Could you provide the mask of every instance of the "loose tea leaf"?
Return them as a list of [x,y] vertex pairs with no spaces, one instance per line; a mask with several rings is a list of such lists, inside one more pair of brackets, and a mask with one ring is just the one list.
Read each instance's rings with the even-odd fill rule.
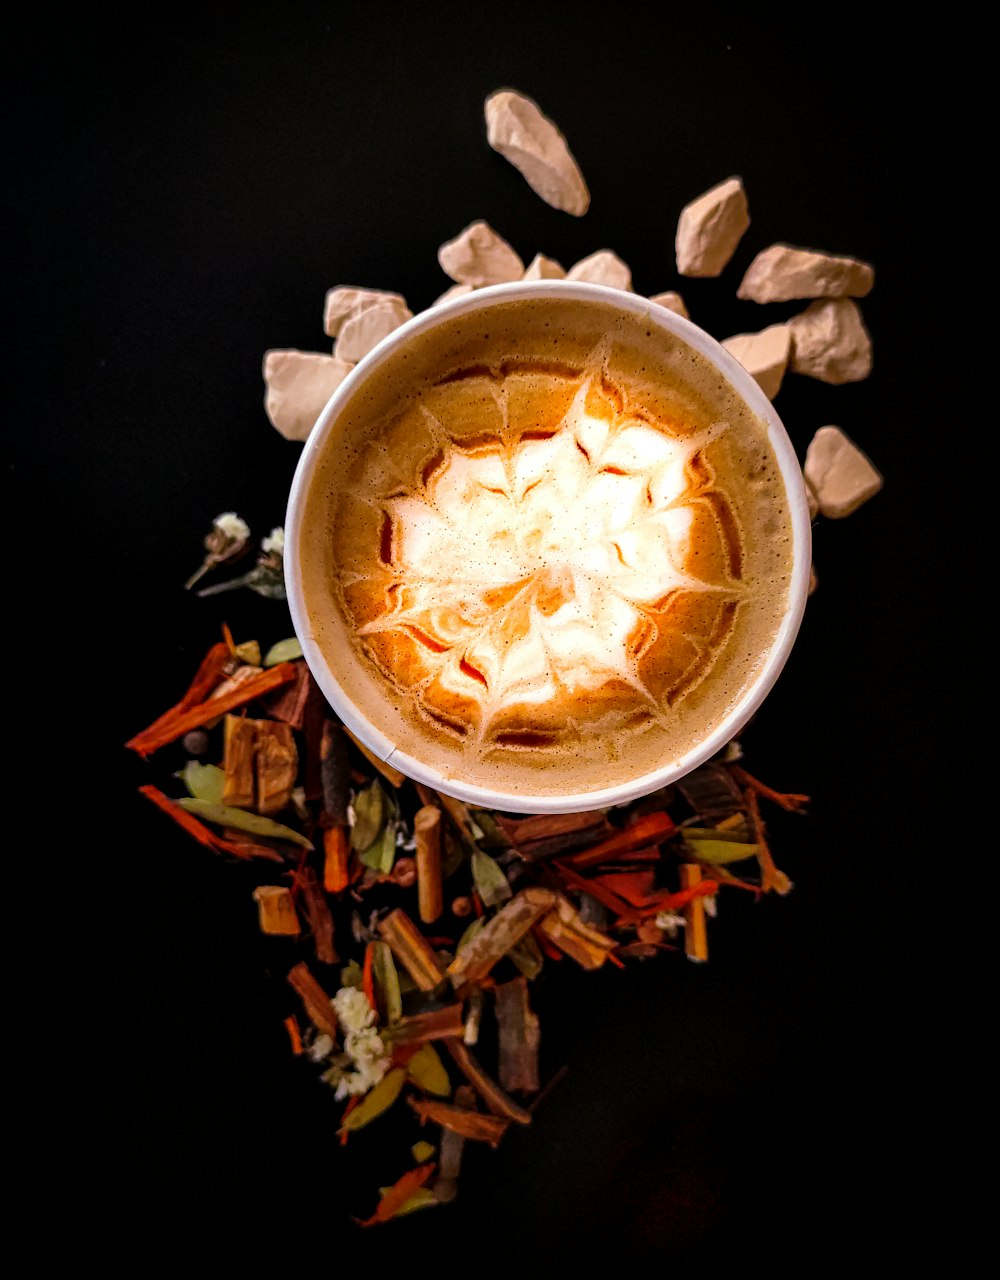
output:
[[180,776],[192,797],[214,803],[221,803],[225,777],[223,770],[216,766],[203,764],[190,759],[181,772]]
[[[432,1191],[425,1187],[421,1187],[415,1192],[392,1214],[392,1218],[398,1218],[426,1208],[437,1207],[440,1203]],[[434,1148],[430,1147],[433,1155]]]
[[360,1226],[366,1227],[387,1221],[401,1213],[430,1178],[434,1169],[434,1164],[428,1163],[403,1175],[393,1187],[383,1190],[379,1206],[371,1217],[359,1222]]
[[684,843],[693,857],[700,861],[716,865],[725,865],[758,856],[758,845],[723,839],[708,839],[692,838],[685,833]]
[[371,846],[358,854],[359,860],[366,866],[382,875],[387,875],[392,871],[397,849],[395,832],[391,824],[387,823]]
[[342,1121],[341,1131],[353,1132],[366,1126],[389,1109],[399,1097],[406,1080],[406,1072],[401,1068],[392,1068],[383,1078]]
[[471,869],[476,888],[484,905],[488,907],[495,906],[512,897],[512,891],[508,881],[499,865],[492,857],[477,848],[471,856]]
[[430,1043],[424,1043],[410,1060],[406,1068],[408,1076],[415,1084],[426,1092],[439,1097],[448,1097],[451,1092],[451,1084],[446,1070],[437,1052]]
[[354,803],[355,820],[351,833],[351,847],[360,854],[373,845],[383,826],[386,805],[384,793],[378,781],[373,781],[369,786],[358,793]]
[[424,1163],[430,1159],[435,1153],[436,1149],[431,1143],[421,1140],[411,1146],[411,1154],[417,1164]]
[[139,788],[139,792],[170,817],[199,843],[216,853],[228,853],[242,859],[258,857],[281,863],[285,860],[274,850],[258,846],[247,846],[239,845],[214,833],[182,806],[183,802],[171,800],[157,788],[147,784]]
[[176,802],[183,808],[209,822],[262,837],[287,841],[310,850],[314,847],[302,834],[269,818],[226,805],[190,798],[186,798]]
[[388,943],[376,941],[371,944],[373,951],[372,967],[376,996],[382,1022],[397,1023],[402,1016],[402,1001],[397,972]]
[[268,668],[281,663],[303,658],[303,652],[298,638],[294,636],[277,642],[271,646],[263,660],[264,667]]

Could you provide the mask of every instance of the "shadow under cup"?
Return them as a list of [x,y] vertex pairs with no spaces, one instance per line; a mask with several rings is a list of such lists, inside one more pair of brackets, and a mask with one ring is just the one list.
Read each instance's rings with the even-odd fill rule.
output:
[[[289,496],[284,561],[292,619],[310,670],[337,716],[377,756],[412,779],[475,805],[515,813],[568,813],[626,803],[680,778],[721,750],[758,709],[784,665],[802,618],[808,592],[810,540],[808,508],[800,467],[784,427],[760,387],[718,342],[689,321],[641,297],[596,285],[546,280],[485,288],[419,314],[370,351],[331,397],[303,450]],[[521,615],[536,620],[543,633],[535,648],[549,657],[549,681],[566,690],[566,669],[580,669],[571,646],[585,655],[590,686],[572,691],[578,713],[597,715],[607,700],[608,717],[587,740],[571,734],[551,748],[531,746],[531,684],[509,676],[518,637],[501,653],[496,645],[482,656],[456,639],[455,653],[411,623],[416,614],[397,607],[408,582],[394,584],[397,614],[363,626],[347,613],[343,583],[360,575],[335,569],[343,534],[337,503],[375,508],[352,478],[351,462],[371,437],[357,434],[366,414],[388,466],[412,444],[421,457],[414,435],[434,424],[434,397],[463,379],[504,388],[497,397],[511,396],[511,370],[522,376],[516,334],[504,348],[504,324],[520,325],[519,316],[556,316],[558,332],[552,339],[552,361],[532,364],[569,405],[560,432],[524,429],[509,438],[481,430],[470,411],[456,447],[462,464],[444,478],[454,494],[483,493],[481,502],[458,503],[453,514],[456,563],[488,578],[498,566],[482,553],[508,539],[517,542],[517,556],[544,565],[545,582],[556,581],[547,554],[526,548],[519,529],[504,528],[503,510],[516,522],[538,497],[528,498],[538,481],[531,467],[544,450],[568,449],[547,463],[553,484],[552,520],[570,537],[561,579],[583,585],[572,600],[565,590],[551,606],[552,591],[535,585]],[[691,543],[693,520],[708,521],[707,511],[736,550],[722,581],[698,585],[699,599],[733,602],[718,612],[732,623],[696,683],[681,681],[659,702],[639,677],[640,666],[673,642],[665,618],[693,584],[690,560],[676,571],[671,591],[669,562],[628,531],[609,542],[607,580],[627,585],[603,587],[600,500],[620,509],[626,494],[630,503],[647,502],[660,537],[676,525]],[[471,708],[479,691],[493,699],[490,723],[503,724],[516,712],[522,731],[494,734],[491,749],[504,760],[494,784],[488,768],[463,768],[466,750],[460,739],[443,751],[402,708],[412,689],[380,656],[393,629],[402,636],[401,626],[443,654],[439,660],[469,682]],[[712,402],[731,407],[719,422],[681,423],[671,396],[682,394],[670,380],[696,376],[712,388]],[[772,495],[755,501],[753,525],[732,521],[730,504],[713,484],[714,470],[700,458],[726,458],[739,493]],[[677,432],[677,461],[667,452],[654,481],[643,458],[633,465],[644,441],[661,447],[665,421]],[[754,629],[754,609],[761,609],[761,590],[754,594],[754,563],[784,565],[771,581],[767,627]],[[448,547],[448,535],[405,534],[428,574]],[[616,388],[616,369],[631,357],[637,374],[663,393],[630,397]],[[385,509],[421,514],[423,497],[387,479]],[[746,476],[738,474],[745,457],[732,441],[740,434],[733,422],[752,424],[759,456],[767,458],[767,467],[746,461]],[[384,434],[378,408],[392,388],[392,414],[409,403],[412,413]],[[367,557],[385,578],[392,555],[374,535]],[[674,720],[685,725],[681,749],[656,752]],[[576,467],[586,479],[586,497],[575,502],[564,498]],[[593,686],[595,654],[618,672],[601,687]],[[483,366],[482,345],[511,352],[501,366]],[[627,356],[620,335],[637,334],[647,357]],[[327,495],[329,475],[349,478],[340,495]],[[443,465],[430,442],[423,475]],[[666,476],[683,476],[684,494],[668,493]],[[466,489],[454,488],[460,469]],[[364,653],[356,638],[366,629]],[[430,689],[429,676],[413,689]],[[708,442],[697,452],[687,442]],[[727,686],[719,672],[734,672]],[[607,748],[607,761],[592,755]],[[750,579],[740,576],[749,560]],[[515,431],[512,415],[503,429]],[[655,421],[662,434],[649,435]],[[636,712],[626,715],[630,697]]]

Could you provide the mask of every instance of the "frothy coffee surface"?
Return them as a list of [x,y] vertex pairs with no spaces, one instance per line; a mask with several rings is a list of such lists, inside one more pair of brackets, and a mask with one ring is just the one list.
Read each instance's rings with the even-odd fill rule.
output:
[[349,403],[317,467],[307,498],[299,554],[311,628],[347,695],[399,749],[464,782],[500,790],[553,794],[604,789],[670,763],[697,745],[727,713],[759,669],[785,612],[792,552],[788,498],[764,426],[708,362],[680,339],[603,304],[541,299],[515,302],[450,322],[395,354]]

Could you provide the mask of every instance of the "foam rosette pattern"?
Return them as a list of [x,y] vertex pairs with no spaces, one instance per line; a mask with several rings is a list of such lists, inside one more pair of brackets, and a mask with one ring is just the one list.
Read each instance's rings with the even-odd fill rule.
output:
[[562,750],[575,741],[616,731],[629,736],[669,721],[673,708],[702,680],[726,644],[741,598],[741,533],[725,496],[717,488],[708,456],[725,425],[698,432],[634,406],[602,370],[599,351],[585,369],[510,362],[498,369],[462,368],[431,388],[363,449],[356,465],[357,487],[338,507],[334,531],[340,595],[364,654],[404,697],[415,715],[482,758],[498,752]]

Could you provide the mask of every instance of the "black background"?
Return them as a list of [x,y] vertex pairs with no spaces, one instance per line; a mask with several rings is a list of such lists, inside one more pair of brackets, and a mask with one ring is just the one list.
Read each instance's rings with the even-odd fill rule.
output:
[[[70,983],[83,987],[89,1015],[73,1055],[98,1069],[112,1105],[85,1100],[100,1135],[79,1152],[105,1211],[93,1221],[108,1240],[128,1224],[214,1222],[227,1241],[294,1238],[312,1254],[350,1244],[346,1214],[370,1212],[375,1187],[402,1172],[405,1144],[371,1130],[342,1154],[334,1141],[337,1108],[283,1037],[285,951],[257,933],[251,872],[215,861],[134,796],[133,787],[164,772],[131,759],[119,744],[175,698],[223,620],[268,644],[290,632],[282,606],[239,596],[198,603],[178,588],[200,559],[200,540],[216,512],[235,508],[261,533],[280,522],[298,450],[274,434],[262,413],[261,355],[268,346],[328,350],[321,324],[324,289],[343,282],[400,290],[417,311],[447,287],[435,249],[474,218],[486,218],[528,259],[541,250],[568,264],[606,245],[630,263],[639,293],[680,287],[695,320],[720,337],[770,324],[799,308],[737,303],[734,289],[753,254],[778,239],[874,260],[878,285],[862,306],[876,346],[875,373],[866,384],[837,388],[790,376],[776,403],[801,454],[817,426],[841,424],[887,474],[886,490],[850,520],[818,526],[814,546],[820,584],[785,674],[744,740],[750,768],[777,786],[814,795],[811,818],[774,817],[774,847],[797,887],[786,901],[723,895],[707,968],[670,958],[620,974],[560,975],[541,998],[545,1073],[571,1066],[530,1130],[469,1158],[459,1205],[384,1228],[377,1257],[442,1249],[466,1270],[501,1241],[532,1259],[679,1263],[743,1256],[760,1262],[850,1252],[870,1230],[879,1248],[893,1248],[907,1118],[896,1100],[905,1054],[904,833],[885,834],[886,795],[900,811],[917,802],[918,761],[934,759],[923,690],[933,649],[916,584],[942,575],[945,555],[927,518],[940,476],[930,453],[925,373],[936,347],[913,268],[920,203],[909,184],[923,101],[909,79],[914,49],[899,34],[876,40],[853,10],[820,32],[763,16],[664,4],[650,17],[632,7],[328,5],[228,6],[150,17],[36,15],[44,32],[13,65],[12,351],[24,379],[9,472],[33,560],[25,599],[52,606],[61,715],[81,716],[73,747],[82,803],[54,828],[70,843],[59,879],[95,952]],[[545,206],[484,142],[482,99],[501,84],[532,94],[565,130],[594,195],[591,212],[578,221]],[[734,172],[745,178],[753,224],[720,281],[677,281],[671,249],[678,210],[686,201]]]

